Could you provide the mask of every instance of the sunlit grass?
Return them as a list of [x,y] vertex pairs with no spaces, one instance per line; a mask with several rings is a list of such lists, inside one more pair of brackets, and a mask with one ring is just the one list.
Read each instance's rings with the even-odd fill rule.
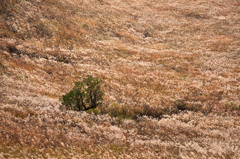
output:
[[[56,0],[35,1],[31,0],[4,0],[0,5],[0,117],[1,121],[0,128],[1,153],[7,158],[65,158],[111,158],[115,157],[126,158],[239,158],[238,136],[239,132],[239,81],[239,8],[239,2],[234,0],[224,1],[189,0],[161,1],[133,0],[129,1],[101,0],[96,1]],[[74,83],[89,74],[103,79],[103,88],[105,92],[103,107],[86,113],[66,111],[60,105],[58,98],[72,89]]]

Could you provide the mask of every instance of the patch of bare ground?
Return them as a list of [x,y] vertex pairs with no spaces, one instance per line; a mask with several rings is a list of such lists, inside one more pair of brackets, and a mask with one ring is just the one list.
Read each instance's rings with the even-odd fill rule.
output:
[[[207,0],[147,0],[57,0],[2,0],[0,6],[0,120],[0,157],[28,158],[111,158],[115,157],[124,158],[240,158],[239,140],[240,90],[240,32],[240,3],[236,0]],[[106,115],[97,115],[63,110],[58,99],[72,88],[75,81],[79,81],[88,74],[98,77],[105,83],[101,86],[105,92],[103,111]]]

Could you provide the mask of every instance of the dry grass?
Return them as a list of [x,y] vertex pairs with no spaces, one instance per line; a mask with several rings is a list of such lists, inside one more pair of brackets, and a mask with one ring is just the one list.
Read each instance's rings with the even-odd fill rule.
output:
[[[150,0],[119,0],[37,0],[3,0],[0,5],[0,103],[0,116],[1,120],[0,131],[0,156],[20,158],[28,157],[35,158],[70,158],[74,157],[83,158],[113,158],[113,156],[123,158],[239,158],[240,150],[238,142],[240,106],[240,75],[240,40],[240,29],[239,2],[235,0],[224,1],[204,0],[191,1],[187,0],[162,1]],[[73,83],[82,79],[89,73],[100,78],[104,81],[103,88],[105,92],[103,111],[112,116],[69,112],[61,109],[57,98],[73,88]],[[145,115],[149,117],[140,117]]]

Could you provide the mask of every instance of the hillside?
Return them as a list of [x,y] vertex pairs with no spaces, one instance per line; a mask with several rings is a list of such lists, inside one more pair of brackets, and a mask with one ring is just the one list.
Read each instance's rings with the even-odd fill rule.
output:
[[[1,76],[0,91],[0,157],[11,158],[126,158],[240,158],[240,85],[240,2],[236,0],[197,0],[193,1],[189,0],[1,0],[0,7],[0,72]],[[90,74],[103,80],[102,88],[105,92],[103,107],[103,115],[97,115],[80,112],[68,111],[60,107],[59,97],[71,90],[75,82]]]

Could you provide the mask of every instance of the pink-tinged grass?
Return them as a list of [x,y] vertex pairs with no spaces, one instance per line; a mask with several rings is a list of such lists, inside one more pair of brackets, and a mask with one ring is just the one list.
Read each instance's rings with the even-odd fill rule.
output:
[[[239,79],[239,38],[239,2],[232,0],[227,1],[185,0],[168,1],[142,0],[123,1],[107,0],[85,1],[65,0],[61,1],[55,0],[40,1],[24,0],[4,0],[0,7],[0,88],[0,117],[3,122],[0,127],[1,139],[1,151],[5,158],[11,157],[20,158],[74,158],[111,158],[115,157],[126,158],[239,158],[238,136],[239,132],[239,108],[240,102]],[[102,87],[105,91],[103,107],[86,113],[68,112],[61,108],[58,99],[65,93],[71,90],[75,82],[80,80],[88,74],[96,76],[103,80]],[[97,115],[99,110],[110,115]]]

